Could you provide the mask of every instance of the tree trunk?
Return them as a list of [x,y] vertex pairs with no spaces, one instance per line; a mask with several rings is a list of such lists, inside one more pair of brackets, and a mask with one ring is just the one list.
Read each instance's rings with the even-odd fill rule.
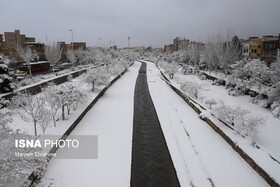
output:
[[92,85],[92,92],[94,92],[95,82],[93,80]]
[[65,119],[64,109],[65,105],[62,105],[62,120],[66,120]]
[[56,127],[56,125],[55,114],[53,117],[54,127]]
[[36,124],[36,120],[32,121],[34,122],[34,126],[35,136],[37,136],[37,131]]
[[68,105],[66,106],[68,115],[70,115],[70,105]]

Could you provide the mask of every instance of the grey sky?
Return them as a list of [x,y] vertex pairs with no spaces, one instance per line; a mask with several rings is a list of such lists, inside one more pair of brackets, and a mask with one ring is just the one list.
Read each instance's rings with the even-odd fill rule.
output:
[[267,34],[279,35],[280,29],[280,0],[1,0],[0,21],[0,33],[17,29],[28,36],[32,36],[36,37],[37,41],[46,42],[46,36],[49,41],[71,41],[71,32],[68,31],[70,28],[74,30],[74,41],[86,41],[90,46],[95,45],[109,46],[109,41],[121,47],[127,46],[127,37],[131,36],[131,46],[146,46],[161,47],[165,44],[172,43],[173,38],[180,36],[197,41],[206,41],[208,37],[218,32],[224,33],[229,29],[241,38],[245,39],[249,36],[261,36]]

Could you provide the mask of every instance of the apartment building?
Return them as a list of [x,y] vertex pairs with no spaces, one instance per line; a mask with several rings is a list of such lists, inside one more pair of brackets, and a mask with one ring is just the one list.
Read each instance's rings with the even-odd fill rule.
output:
[[174,51],[185,50],[187,50],[187,48],[189,44],[190,41],[187,39],[184,38],[186,37],[176,37],[173,41]]

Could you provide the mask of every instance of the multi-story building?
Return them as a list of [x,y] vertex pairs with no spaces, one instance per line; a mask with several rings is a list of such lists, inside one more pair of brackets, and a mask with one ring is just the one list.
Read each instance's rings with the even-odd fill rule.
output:
[[251,51],[250,45],[250,41],[248,40],[243,40],[241,41],[242,51],[242,58],[249,58],[250,56],[250,49]]
[[168,44],[170,45],[164,45],[164,51],[163,49],[164,53],[173,53],[174,51],[174,45],[172,44]]
[[79,49],[86,50],[86,42],[71,42],[70,44],[66,44],[67,50],[70,49],[74,48],[72,49],[74,50],[78,50]]
[[4,36],[5,40],[3,42],[3,35],[0,36],[0,54],[9,58],[10,59],[12,59],[21,60],[21,59],[17,52],[17,49],[20,47],[24,48],[25,46],[25,42],[35,42],[35,38],[31,37],[26,37],[25,35],[21,35],[20,32],[20,30],[16,30],[13,32],[4,32]]
[[249,37],[249,39],[247,40],[242,40],[242,57],[245,58],[249,58],[247,57],[254,58],[255,58],[266,61],[268,64],[272,62],[275,62],[277,57],[277,49],[279,49],[280,47],[280,33],[279,36],[266,35],[261,38],[255,37]]
[[269,63],[276,62],[277,56],[277,51],[279,48],[280,47],[279,42],[279,36],[263,36],[263,52],[262,57],[263,55],[263,60],[269,64]]
[[[46,60],[45,53],[45,45],[44,43],[34,42],[25,42],[24,45],[25,49],[26,47],[30,48],[33,52],[34,49],[36,51],[39,57],[39,61],[44,61]],[[35,40],[30,40],[33,41]]]
[[3,36],[4,35],[0,34],[0,52],[3,46]]
[[15,49],[19,47],[23,47],[23,46],[24,41],[22,41],[23,37],[20,34],[20,30],[16,30],[13,32],[4,32],[5,39],[4,46],[6,47],[13,48]]
[[189,43],[189,40],[187,39],[184,38],[186,37],[177,37],[173,40],[174,50],[174,51],[185,50],[186,50]]
[[253,58],[259,59],[262,60],[263,58],[262,59],[263,47],[263,42],[261,38],[253,38],[250,43],[251,43],[250,48],[251,52],[250,50],[250,57]]

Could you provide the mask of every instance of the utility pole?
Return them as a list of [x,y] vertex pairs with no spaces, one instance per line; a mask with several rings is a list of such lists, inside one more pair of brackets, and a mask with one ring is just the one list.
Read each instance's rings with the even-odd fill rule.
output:
[[72,32],[72,52],[73,50],[73,30],[71,29],[68,30],[71,32]]
[[130,35],[128,38],[128,48],[130,48]]
[[277,49],[277,60],[276,58],[277,63],[280,63],[280,49]]

